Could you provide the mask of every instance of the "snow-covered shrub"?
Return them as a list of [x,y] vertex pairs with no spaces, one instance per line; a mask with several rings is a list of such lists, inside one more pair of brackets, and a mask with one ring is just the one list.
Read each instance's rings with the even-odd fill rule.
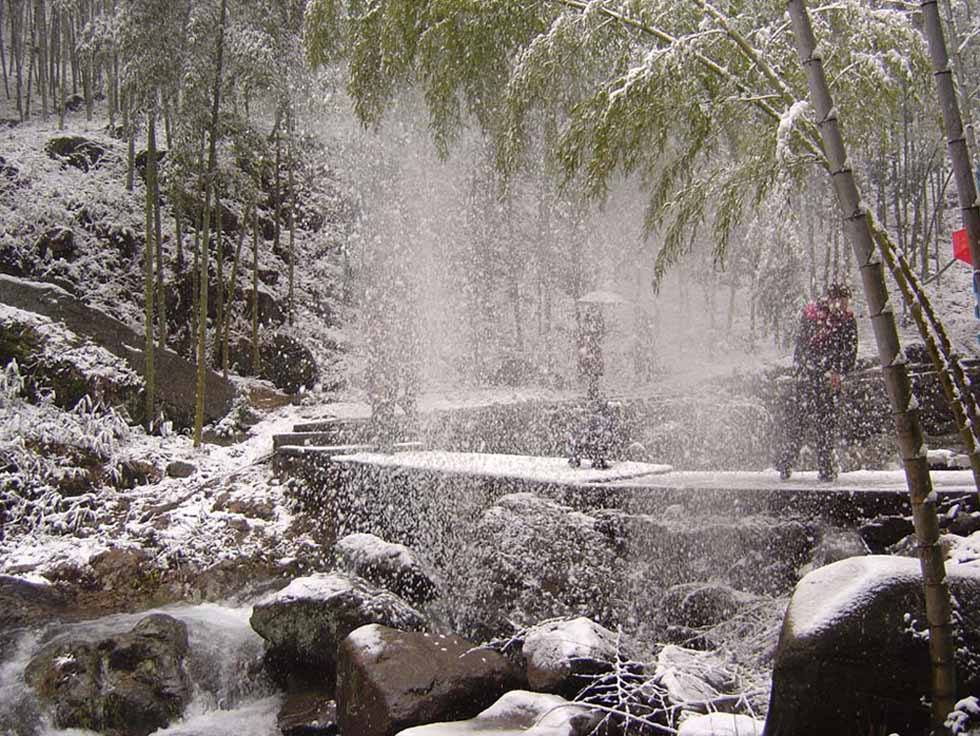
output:
[[23,396],[24,382],[16,362],[12,361],[0,374],[0,506],[5,512],[5,525],[30,529],[44,529],[57,533],[74,533],[87,524],[94,522],[102,502],[95,493],[102,487],[119,483],[123,444],[133,431],[115,410],[85,397],[69,412],[61,411],[54,405],[51,393],[42,391],[36,401],[29,401]]

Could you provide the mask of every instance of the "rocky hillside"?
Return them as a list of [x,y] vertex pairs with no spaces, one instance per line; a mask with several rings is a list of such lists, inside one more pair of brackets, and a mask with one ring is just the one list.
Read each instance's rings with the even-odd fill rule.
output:
[[[127,190],[127,142],[116,137],[103,122],[86,123],[82,113],[75,113],[66,131],[58,131],[54,123],[32,122],[7,128],[0,143],[0,273],[58,285],[83,302],[118,319],[141,334],[143,322],[144,185],[142,174],[146,156],[137,143],[136,174],[132,191]],[[263,170],[259,203],[258,292],[260,328],[260,367],[251,366],[250,305],[253,266],[250,229],[244,221],[247,205],[228,195],[222,202],[222,242],[211,249],[210,319],[217,318],[217,254],[223,255],[223,282],[229,285],[241,234],[245,236],[230,313],[231,370],[241,375],[256,374],[287,393],[339,386],[336,363],[343,346],[343,245],[354,218],[350,198],[326,164],[326,151],[313,141],[304,141],[304,157],[296,163],[295,310],[293,325],[288,324],[288,229],[283,224],[278,249],[275,242],[275,180]],[[172,187],[163,188],[162,223],[169,347],[190,358],[194,236],[185,223],[181,244],[176,243]],[[222,175],[241,176],[245,168],[259,166],[241,153],[225,151]],[[194,203],[183,186],[182,208],[193,213]],[[160,152],[163,181],[168,182],[167,150]],[[286,193],[281,189],[281,211],[285,211]],[[11,356],[0,354],[5,364]]]

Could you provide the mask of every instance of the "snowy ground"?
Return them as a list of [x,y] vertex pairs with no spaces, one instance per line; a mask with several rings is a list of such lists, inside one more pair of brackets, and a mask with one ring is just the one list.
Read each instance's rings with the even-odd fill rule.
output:
[[[291,528],[296,516],[270,466],[273,435],[289,432],[296,423],[368,416],[368,406],[357,399],[314,406],[286,406],[271,411],[239,442],[226,447],[206,444],[196,451],[187,436],[154,437],[135,430],[126,438],[126,454],[143,458],[162,468],[176,459],[191,463],[198,469],[189,479],[169,478],[127,491],[110,491],[95,518],[72,533],[57,533],[39,528],[28,530],[9,529],[0,542],[0,573],[39,576],[74,567],[85,567],[93,557],[111,548],[143,548],[164,568],[174,559],[204,567],[257,554],[272,559],[290,559],[303,554],[316,541]],[[615,461],[611,470],[573,469],[565,459],[467,453],[411,452],[392,455],[363,453],[346,457],[346,461],[400,466],[425,470],[514,477],[559,484],[600,482],[630,488],[716,489],[720,491],[869,492],[907,494],[902,470],[843,472],[835,483],[818,483],[815,472],[798,472],[789,481],[781,481],[775,471],[753,472],[705,472],[673,471],[665,465]],[[428,396],[421,402],[423,407],[445,409],[491,402],[542,398],[540,393],[486,392],[457,403],[447,396]],[[967,492],[973,489],[972,474],[965,470],[933,471],[933,486],[940,492]],[[268,514],[249,513],[255,507],[266,507]]]

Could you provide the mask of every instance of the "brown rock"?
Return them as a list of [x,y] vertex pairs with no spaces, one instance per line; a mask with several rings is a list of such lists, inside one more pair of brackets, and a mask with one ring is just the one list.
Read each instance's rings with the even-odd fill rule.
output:
[[378,625],[360,627],[342,642],[338,654],[337,708],[341,732],[346,736],[392,736],[402,729],[438,721],[472,718],[493,703],[504,693],[519,686],[520,679],[510,662],[497,652],[477,648],[474,644],[455,636],[402,631]]

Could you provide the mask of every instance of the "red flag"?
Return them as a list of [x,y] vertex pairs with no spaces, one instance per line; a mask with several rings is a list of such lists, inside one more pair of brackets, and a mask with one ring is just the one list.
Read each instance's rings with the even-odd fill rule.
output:
[[969,248],[968,238],[966,229],[960,229],[952,232],[954,258],[963,261],[968,264],[972,265],[972,260]]

